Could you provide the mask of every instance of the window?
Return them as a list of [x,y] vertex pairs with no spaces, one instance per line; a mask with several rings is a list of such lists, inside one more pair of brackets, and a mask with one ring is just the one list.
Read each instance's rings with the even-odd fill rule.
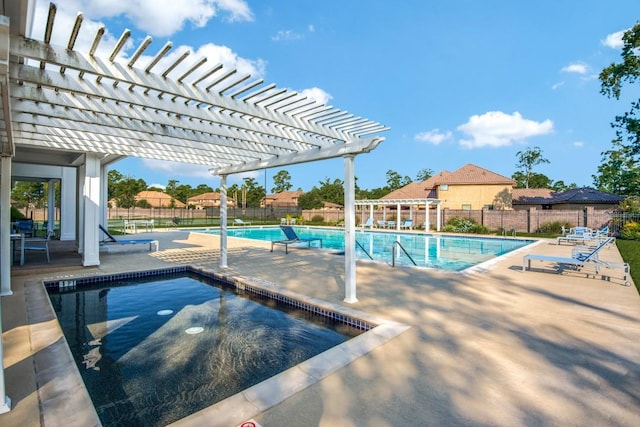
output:
[[448,184],[441,184],[439,187],[440,190],[443,191],[447,191],[448,189]]
[[462,206],[462,210],[471,210],[471,204],[463,204]]

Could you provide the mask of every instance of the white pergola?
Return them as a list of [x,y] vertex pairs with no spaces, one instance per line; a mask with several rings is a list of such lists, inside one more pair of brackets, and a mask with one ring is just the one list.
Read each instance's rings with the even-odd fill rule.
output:
[[411,213],[411,217],[413,217],[412,210],[415,207],[425,206],[425,230],[430,230],[429,210],[432,205],[435,205],[436,209],[436,230],[440,232],[441,216],[441,200],[432,198],[423,198],[421,199],[371,199],[355,200],[354,205],[356,206],[369,207],[369,217],[373,219],[373,212],[375,207],[380,206],[384,207],[389,206],[396,206],[396,228],[399,230],[401,226],[401,210],[403,206],[409,206]]
[[[11,295],[10,201],[13,166],[24,177],[61,181],[63,194],[62,221],[68,232],[66,239],[76,239],[84,266],[99,265],[99,224],[106,225],[107,172],[109,164],[129,156],[211,166],[210,173],[221,177],[221,267],[227,267],[226,194],[226,177],[231,174],[341,157],[344,161],[345,191],[345,302],[356,302],[355,259],[354,157],[374,149],[385,139],[376,135],[389,129],[383,125],[307,98],[291,90],[280,88],[218,64],[207,63],[207,58],[191,58],[188,50],[173,61],[166,59],[173,46],[169,42],[148,55],[153,39],[146,37],[131,56],[127,57],[121,51],[132,35],[127,29],[106,56],[98,53],[105,28],[98,29],[88,52],[73,49],[84,19],[78,14],[73,28],[55,26],[56,6],[51,5],[43,39],[32,39],[34,1],[27,0],[6,0],[0,4],[0,169],[0,296]],[[4,387],[4,371],[0,368],[0,413],[11,408]],[[64,30],[68,42],[64,47],[51,44],[51,35]]]

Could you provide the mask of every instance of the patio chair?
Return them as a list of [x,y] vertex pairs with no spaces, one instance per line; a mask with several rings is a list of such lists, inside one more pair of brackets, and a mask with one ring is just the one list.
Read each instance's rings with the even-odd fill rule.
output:
[[386,228],[387,224],[388,223],[384,220],[377,220],[376,223],[376,227],[379,228]]
[[122,245],[145,244],[149,244],[149,249],[151,252],[155,247],[155,251],[159,251],[159,244],[158,240],[154,239],[147,238],[127,239],[121,239],[117,238],[112,235],[101,225],[99,225],[99,229],[104,233],[106,237],[100,243],[104,245]]
[[361,226],[364,230],[364,228],[368,228],[372,229],[374,226],[374,222],[373,217],[368,217],[367,221],[361,224]]
[[599,258],[599,253],[605,246],[613,241],[613,238],[609,237],[593,248],[583,247],[578,250],[574,250],[571,257],[563,257],[551,255],[533,254],[528,254],[523,257],[523,262],[522,271],[531,270],[531,260],[549,261],[559,265],[568,265],[578,270],[584,267],[590,266],[595,269],[595,275],[600,274],[600,270],[604,267],[610,269],[622,269],[624,273],[623,278],[627,287],[631,284],[628,280],[630,268],[628,263],[616,263],[604,261]]
[[396,227],[396,221],[387,221],[387,228],[391,229],[395,229]]
[[24,265],[24,255],[27,251],[31,251],[44,252],[46,255],[47,263],[50,263],[49,244],[50,238],[49,236],[45,238],[25,238],[22,249],[24,252],[20,259],[21,263],[19,264]]
[[16,232],[20,234],[24,234],[25,237],[33,237],[34,235],[34,225],[33,220],[27,219],[20,219],[22,220],[17,220],[15,224]]
[[234,225],[240,226],[244,226],[251,225],[251,222],[245,221],[239,218],[235,218],[237,219],[234,219]]
[[407,219],[402,223],[400,224],[400,228],[403,229],[412,229],[413,227],[413,220],[411,219]]
[[271,241],[271,252],[273,252],[274,245],[285,245],[285,253],[288,254],[288,245],[292,244],[307,243],[309,248],[311,246],[311,242],[315,241],[319,241],[320,245],[320,248],[322,248],[322,238],[300,238],[295,231],[291,226],[284,226],[280,226],[286,237],[286,240]]

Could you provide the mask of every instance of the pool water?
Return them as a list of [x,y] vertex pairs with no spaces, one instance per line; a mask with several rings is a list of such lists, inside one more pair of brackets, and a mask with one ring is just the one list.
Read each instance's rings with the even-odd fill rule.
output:
[[[394,255],[396,264],[405,265],[416,265],[422,267],[460,271],[533,243],[532,240],[520,239],[465,236],[436,235],[424,233],[379,232],[359,229],[356,233],[356,255],[358,259],[370,259],[369,254],[374,261],[391,263]],[[300,238],[309,237],[322,238],[322,248],[344,252],[344,230],[339,230],[302,226],[294,228]],[[243,227],[227,229],[228,236],[267,241],[281,240],[286,239],[280,227]],[[219,229],[208,229],[201,232],[219,235]],[[312,246],[319,246],[318,242],[313,242]]]
[[345,341],[361,333],[359,329],[255,295],[243,295],[211,280],[188,273],[142,279],[131,279],[99,285],[85,285],[83,289],[60,293],[50,289],[50,298],[74,358],[103,425],[108,426],[163,426],[216,403]]

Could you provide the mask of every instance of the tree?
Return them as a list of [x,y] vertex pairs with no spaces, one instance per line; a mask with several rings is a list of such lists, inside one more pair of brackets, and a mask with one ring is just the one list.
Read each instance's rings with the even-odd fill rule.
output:
[[289,191],[292,187],[291,181],[291,177],[288,171],[284,170],[281,170],[273,176],[274,186],[271,190],[272,193],[280,193],[285,191]]
[[[629,110],[620,116],[616,116],[611,126],[616,130],[616,138],[612,141],[613,149],[602,153],[602,163],[598,169],[598,175],[593,176],[595,185],[600,189],[623,195],[637,194],[639,189],[640,169],[638,165],[638,156],[640,152],[640,100],[633,100]],[[622,88],[625,83],[633,85],[640,76],[640,20],[629,30],[625,32],[622,38],[623,46],[621,53],[622,63],[613,63],[602,71],[599,76],[601,83],[601,93],[609,98],[620,99]],[[632,89],[638,88],[632,85]]]
[[113,195],[116,200],[118,206],[127,209],[132,208],[136,206],[136,201],[135,196],[140,192],[146,190],[147,186],[146,182],[142,179],[124,178],[115,183],[114,195]]
[[260,186],[254,178],[245,178],[244,183],[244,188],[246,188],[246,202],[248,207],[259,207],[261,200],[265,197],[266,193],[264,187]]
[[[536,166],[543,163],[550,163],[547,159],[542,156],[542,150],[538,146],[534,147],[530,147],[523,151],[518,151],[516,154],[518,161],[515,168],[522,172],[524,188],[529,188],[533,169]],[[537,187],[541,189],[546,187]]]
[[564,181],[560,180],[559,181],[555,181],[551,187],[555,192],[559,192],[568,191],[566,190],[577,188],[577,184],[575,183],[565,184]]
[[619,140],[613,142],[614,149],[606,151],[602,153],[602,162],[598,167],[598,174],[592,176],[595,187],[602,191],[628,196],[637,195],[640,191],[640,166],[632,152],[632,147],[622,145]]
[[305,193],[299,197],[298,202],[299,206],[303,209],[312,209],[321,208],[325,202],[335,203],[340,205],[344,204],[344,183],[341,179],[336,179],[332,182],[328,177],[325,180],[320,182],[320,187],[314,186],[309,192]]
[[393,191],[402,187],[412,182],[411,178],[407,176],[403,177],[397,172],[389,169],[386,173],[387,181],[387,186],[389,191]]
[[535,173],[531,173],[528,179],[528,184],[527,181],[527,176],[522,172],[516,172],[511,176],[516,182],[516,188],[551,188],[552,184],[552,180],[543,174]]
[[434,171],[432,169],[428,168],[424,168],[420,170],[419,170],[416,177],[416,180],[420,182],[425,181],[434,175]]
[[45,195],[46,195],[44,184],[42,182],[22,181],[17,181],[11,193],[11,198],[16,201],[18,207],[24,208],[28,218],[28,208],[40,208],[44,206]]
[[121,181],[124,177],[122,173],[121,173],[116,170],[109,170],[107,177],[107,184],[108,200],[112,199],[115,195],[116,187],[117,183]]

